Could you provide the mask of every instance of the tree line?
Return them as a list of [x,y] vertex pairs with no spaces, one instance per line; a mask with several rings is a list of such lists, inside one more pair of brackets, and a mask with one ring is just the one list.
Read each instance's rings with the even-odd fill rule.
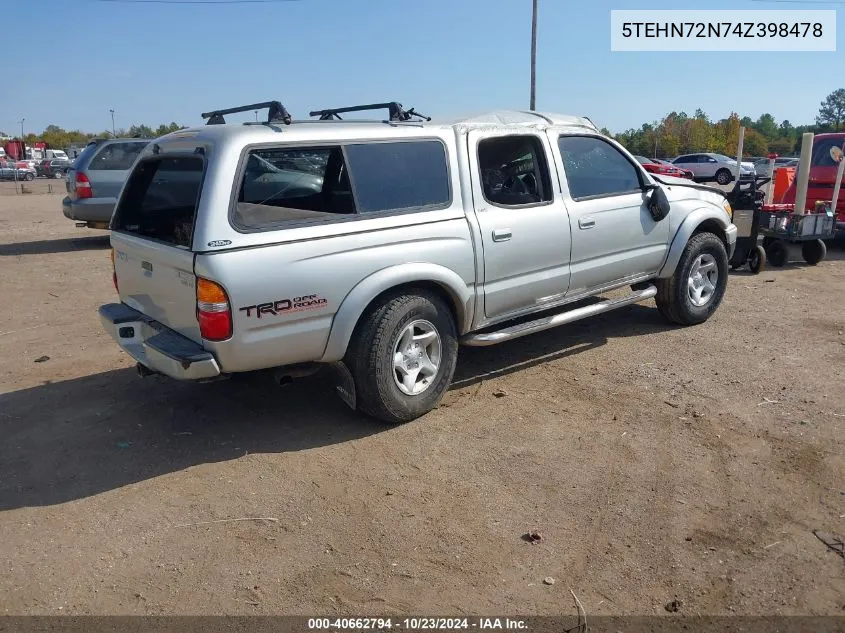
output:
[[[26,144],[31,147],[38,142],[44,142],[53,148],[60,149],[75,145],[83,145],[96,138],[129,137],[137,137],[152,138],[185,128],[185,127],[174,122],[167,124],[162,124],[155,128],[145,125],[132,125],[127,129],[123,128],[115,130],[114,134],[107,130],[100,133],[90,133],[77,130],[66,130],[56,125],[50,124],[39,134],[31,133],[25,134],[24,139]],[[7,136],[1,132],[0,136]]]
[[747,116],[741,118],[734,111],[725,119],[713,121],[700,108],[691,116],[684,112],[671,112],[661,120],[643,124],[639,129],[632,129],[613,135],[605,128],[601,132],[613,137],[634,154],[664,159],[695,152],[715,152],[731,156],[736,154],[740,127],[745,127],[743,153],[747,156],[766,156],[770,151],[783,156],[800,154],[802,135],[807,132],[819,133],[845,130],[845,87],[833,92],[822,101],[814,124],[794,125],[788,120],[778,121],[769,113],[762,114],[755,120]]
[[[630,129],[615,135],[604,127],[602,133],[613,137],[634,154],[658,158],[672,158],[681,154],[696,152],[716,152],[732,156],[737,150],[740,127],[745,127],[744,154],[748,156],[764,156],[771,152],[783,155],[799,155],[803,133],[816,133],[845,130],[845,87],[831,93],[822,102],[814,125],[794,125],[788,120],[777,122],[773,115],[766,113],[753,120],[747,116],[741,118],[734,111],[725,119],[713,121],[700,108],[691,116],[684,112],[670,112],[661,120],[643,124],[639,129]],[[95,134],[74,130],[68,131],[56,125],[48,125],[41,134],[29,133],[23,138],[30,147],[37,142],[45,142],[55,148],[64,148],[72,145],[83,144],[94,138],[108,138],[113,136],[110,130]],[[145,125],[133,125],[129,128],[115,131],[118,137],[157,137],[186,127],[172,122],[155,128]]]

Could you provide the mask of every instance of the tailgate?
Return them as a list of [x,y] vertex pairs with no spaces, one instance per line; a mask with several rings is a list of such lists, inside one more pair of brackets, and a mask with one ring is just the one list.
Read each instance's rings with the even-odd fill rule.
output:
[[133,170],[112,220],[111,243],[114,249],[115,272],[121,301],[193,341],[202,342],[197,319],[194,268],[194,254],[191,249],[193,228],[205,164],[203,158],[195,156],[162,156],[142,160]]
[[121,301],[186,337],[197,342],[201,341],[196,312],[195,279],[193,269],[194,254],[189,251],[130,235],[114,232],[111,237],[111,243],[115,253],[114,261]]

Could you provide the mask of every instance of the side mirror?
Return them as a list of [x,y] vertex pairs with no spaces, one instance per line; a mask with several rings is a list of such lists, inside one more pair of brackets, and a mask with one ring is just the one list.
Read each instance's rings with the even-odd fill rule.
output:
[[670,203],[662,187],[657,186],[652,189],[647,202],[648,208],[654,220],[659,222],[669,214],[670,210]]

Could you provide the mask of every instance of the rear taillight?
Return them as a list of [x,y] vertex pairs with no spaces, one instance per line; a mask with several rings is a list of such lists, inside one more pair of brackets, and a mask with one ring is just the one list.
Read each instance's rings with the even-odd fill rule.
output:
[[232,334],[232,321],[231,310],[228,297],[223,287],[212,281],[197,277],[196,289],[197,305],[197,317],[202,338],[211,341],[220,341],[230,338]]
[[113,272],[113,282],[115,289],[119,295],[119,290],[116,272],[115,261],[115,253],[114,248],[110,249],[111,255],[111,260]]
[[90,181],[84,173],[80,172],[76,172],[75,179],[75,192],[78,198],[92,198],[93,196]]

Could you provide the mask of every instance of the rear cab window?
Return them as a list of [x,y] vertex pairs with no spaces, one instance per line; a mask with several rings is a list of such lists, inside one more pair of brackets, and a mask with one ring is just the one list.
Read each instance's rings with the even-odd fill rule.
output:
[[185,248],[191,248],[195,220],[205,169],[205,159],[200,156],[171,156],[144,158],[131,173],[114,215],[111,229]]
[[120,143],[105,144],[91,160],[88,166],[88,170],[108,170],[113,171],[126,170],[130,169],[139,155],[146,146],[146,143],[140,142],[130,142]]
[[451,202],[449,172],[445,147],[440,140],[414,139],[395,141],[349,142],[311,147],[285,147],[255,148],[248,151],[243,161],[237,195],[230,217],[232,225],[239,231],[258,231],[297,225],[355,220],[376,214],[410,212],[446,208]]

